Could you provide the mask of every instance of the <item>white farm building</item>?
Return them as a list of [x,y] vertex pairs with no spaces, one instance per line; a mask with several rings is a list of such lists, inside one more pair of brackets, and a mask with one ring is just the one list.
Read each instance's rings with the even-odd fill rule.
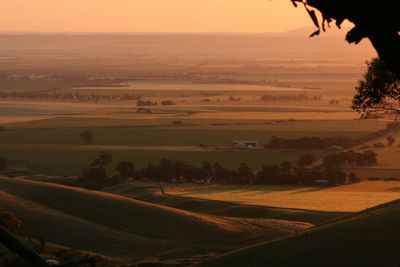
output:
[[232,148],[235,149],[257,149],[258,147],[258,141],[233,141],[232,144]]

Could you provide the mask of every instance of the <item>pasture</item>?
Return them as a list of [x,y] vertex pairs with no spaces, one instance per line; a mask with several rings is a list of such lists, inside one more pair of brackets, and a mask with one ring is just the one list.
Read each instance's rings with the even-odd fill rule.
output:
[[179,196],[211,200],[230,201],[235,203],[257,205],[285,208],[303,209],[308,210],[338,212],[355,212],[387,202],[395,200],[400,198],[400,182],[392,181],[366,181],[360,183],[335,187],[298,187],[276,186],[233,186],[213,185],[209,186],[189,185],[166,185],[165,189],[167,193],[175,196]]
[[[303,154],[312,153],[320,157],[330,152],[326,150],[317,151],[303,150],[267,150],[245,151],[230,151],[231,142],[235,140],[258,140],[261,147],[274,136],[289,138],[316,136],[333,136],[342,135],[345,130],[347,135],[356,138],[363,136],[384,126],[384,122],[375,122],[370,125],[363,121],[293,121],[249,124],[245,121],[198,121],[194,124],[186,123],[176,126],[172,125],[171,121],[157,120],[149,120],[150,124],[142,121],[131,121],[114,119],[83,119],[63,117],[8,125],[4,126],[9,130],[0,131],[0,142],[1,156],[7,158],[11,167],[19,168],[26,167],[37,173],[41,173],[49,175],[79,175],[82,168],[87,167],[95,157],[97,153],[104,150],[111,153],[115,164],[121,161],[132,161],[138,169],[149,163],[157,162],[162,159],[181,160],[198,165],[205,161],[220,163],[229,168],[235,168],[241,163],[246,163],[255,169],[260,168],[262,164],[279,163],[286,161],[294,162]],[[91,129],[94,136],[94,142],[90,145],[84,145],[78,135],[86,129]],[[360,127],[354,128],[355,123]],[[206,145],[205,149],[199,146]]]

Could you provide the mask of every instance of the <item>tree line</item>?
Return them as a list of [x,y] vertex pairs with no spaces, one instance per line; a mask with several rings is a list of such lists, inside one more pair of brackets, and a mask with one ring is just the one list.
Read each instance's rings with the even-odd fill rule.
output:
[[357,141],[350,137],[339,136],[337,137],[327,137],[323,138],[319,137],[305,137],[293,139],[287,139],[274,136],[264,147],[266,149],[315,149],[313,150],[321,149],[325,149],[334,146],[340,146],[344,148],[348,148],[357,145]]
[[126,101],[133,100],[138,100],[142,96],[131,93],[117,94],[104,94],[92,93],[84,94],[80,93],[64,92],[53,92],[33,91],[29,91],[19,92],[11,91],[9,92],[5,91],[0,93],[0,99],[19,99],[42,100],[58,100],[80,102],[93,102],[95,103],[103,101],[111,101],[122,100]]
[[261,101],[277,102],[280,101],[319,101],[323,98],[322,97],[321,95],[314,95],[312,96],[304,94],[297,94],[295,95],[262,95],[260,98]]
[[211,163],[205,160],[200,167],[183,161],[163,159],[156,163],[150,163],[143,167],[137,169],[132,162],[126,161],[118,163],[112,176],[107,174],[107,169],[113,161],[110,153],[104,152],[100,152],[88,168],[83,169],[78,180],[80,185],[87,188],[96,189],[129,181],[137,180],[150,181],[179,183],[192,182],[202,184],[256,185],[315,185],[317,180],[323,180],[328,184],[333,186],[343,184],[349,181],[353,182],[357,181],[355,174],[347,175],[341,168],[345,166],[371,166],[377,164],[376,153],[369,151],[358,153],[350,150],[349,152],[332,154],[325,157],[322,162],[317,164],[317,160],[314,155],[310,154],[302,155],[295,164],[288,162],[283,162],[279,164],[265,164],[258,170],[253,169],[245,163],[240,164],[236,169],[230,169],[226,168],[219,163]]
[[[377,131],[366,136],[357,139],[353,139],[352,137],[341,136],[331,137],[304,137],[292,139],[287,139],[274,136],[264,147],[266,149],[324,149],[332,147],[340,147],[346,149],[348,149],[376,139],[389,134],[393,132],[400,131],[400,122],[391,122],[383,129]],[[392,137],[387,137],[388,145],[392,145],[397,141]]]

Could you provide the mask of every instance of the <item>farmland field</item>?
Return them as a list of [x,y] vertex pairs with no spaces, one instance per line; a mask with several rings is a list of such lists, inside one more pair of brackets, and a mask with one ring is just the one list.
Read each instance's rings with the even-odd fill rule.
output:
[[[81,169],[87,166],[100,151],[107,151],[111,153],[115,163],[126,160],[132,161],[138,168],[150,163],[159,162],[162,158],[177,160],[183,160],[198,165],[206,160],[220,163],[229,168],[235,168],[241,163],[246,163],[255,169],[260,168],[262,164],[279,163],[286,161],[295,162],[302,154],[313,153],[319,157],[331,152],[327,150],[316,151],[304,150],[268,150],[246,151],[229,151],[233,140],[258,140],[261,147],[274,136],[289,138],[316,136],[322,137],[343,135],[345,130],[346,136],[358,138],[384,127],[385,122],[347,121],[300,121],[266,124],[261,122],[247,125],[245,121],[196,121],[196,125],[186,124],[175,126],[170,121],[158,120],[150,120],[150,125],[146,121],[102,119],[82,119],[64,117],[9,125],[4,125],[8,130],[0,131],[0,147],[2,155],[8,159],[11,166],[18,168],[28,168],[35,172],[52,175],[79,175]],[[78,134],[87,129],[91,129],[94,135],[94,144],[84,146]],[[209,146],[201,149],[201,144]],[[354,128],[355,122],[360,127]],[[104,128],[104,124],[111,127]]]
[[392,201],[400,198],[400,182],[380,181],[368,181],[361,183],[330,188],[312,187],[296,187],[274,186],[249,186],[245,187],[239,186],[209,186],[187,185],[166,185],[165,188],[168,194],[179,196],[212,200],[222,200],[245,204],[302,209],[308,210],[346,212],[355,212],[378,205],[383,203]]
[[[62,248],[97,254],[118,263],[137,266],[188,266],[215,258],[217,266],[224,266],[224,255],[219,265],[218,256],[249,246],[238,262],[251,262],[247,257],[259,252],[257,243],[287,238],[295,253],[305,244],[298,240],[315,230],[336,228],[336,223],[361,220],[360,233],[365,225],[374,227],[374,214],[363,215],[366,209],[400,198],[399,132],[387,130],[392,118],[376,116],[367,120],[351,108],[355,88],[365,69],[364,61],[376,55],[365,41],[357,47],[344,45],[343,38],[324,36],[310,40],[287,33],[277,35],[207,34],[184,35],[130,34],[0,35],[0,204],[11,210],[21,219],[24,232],[28,236]],[[352,149],[356,152],[376,152],[377,165],[367,166],[353,162],[332,171],[322,164],[325,156]],[[279,145],[270,150],[264,146],[276,137],[291,140],[295,145]],[[273,174],[259,174],[261,167],[271,164],[267,170],[275,173],[280,181],[269,181]],[[305,253],[323,248],[317,237]],[[313,163],[301,163],[299,157],[312,154]],[[331,181],[330,175],[347,175],[346,181]],[[368,142],[347,142],[349,137],[358,141],[374,135]],[[247,143],[258,146],[235,147],[233,143]],[[384,225],[398,225],[397,221],[386,220]],[[350,180],[350,172],[357,174]]]

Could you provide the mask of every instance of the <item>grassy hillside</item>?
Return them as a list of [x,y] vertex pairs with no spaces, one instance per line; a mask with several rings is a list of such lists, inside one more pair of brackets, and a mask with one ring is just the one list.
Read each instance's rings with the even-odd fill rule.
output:
[[400,259],[400,248],[398,244],[400,237],[400,233],[398,229],[400,222],[400,200],[391,203],[382,205],[373,209],[364,211],[333,223],[318,227],[292,237],[247,248],[198,265],[197,266],[269,266],[389,266],[398,266]]
[[16,213],[23,223],[25,232],[34,238],[43,238],[50,242],[78,249],[102,254],[108,256],[117,256],[131,260],[159,255],[178,254],[186,256],[205,253],[227,251],[257,240],[266,240],[287,234],[305,228],[308,224],[272,221],[268,224],[206,215],[152,204],[113,194],[74,188],[47,183],[18,179],[0,178],[0,201],[8,208]]
[[[148,202],[190,211],[222,216],[238,218],[269,219],[275,219],[306,222],[313,224],[319,224],[345,215],[348,213],[324,212],[294,209],[276,208],[258,205],[250,205],[235,203],[224,201],[219,201],[178,196],[167,194],[162,194],[159,185],[150,183],[141,183],[136,182],[132,183],[128,183],[106,188],[105,191],[130,197]],[[170,184],[162,184],[162,188],[169,188]]]

